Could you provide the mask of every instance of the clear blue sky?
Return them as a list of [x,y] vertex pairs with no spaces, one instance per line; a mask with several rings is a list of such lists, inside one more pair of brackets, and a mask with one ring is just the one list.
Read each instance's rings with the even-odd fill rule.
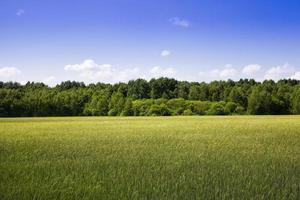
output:
[[68,79],[88,82],[118,82],[140,77],[148,79],[152,77],[167,76],[187,80],[205,81],[225,79],[254,78],[258,80],[288,78],[292,77],[300,79],[300,0],[294,0],[120,0],[0,0],[0,80],[4,81],[13,80],[24,82],[28,80],[33,81],[42,81],[52,84]]

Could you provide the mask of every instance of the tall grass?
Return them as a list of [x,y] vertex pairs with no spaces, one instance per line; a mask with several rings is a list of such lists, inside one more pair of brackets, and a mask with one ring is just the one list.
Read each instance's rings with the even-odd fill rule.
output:
[[157,199],[300,199],[300,116],[250,116],[228,117],[209,117],[150,117],[126,118],[92,117],[60,118],[36,118],[0,119],[0,199]]

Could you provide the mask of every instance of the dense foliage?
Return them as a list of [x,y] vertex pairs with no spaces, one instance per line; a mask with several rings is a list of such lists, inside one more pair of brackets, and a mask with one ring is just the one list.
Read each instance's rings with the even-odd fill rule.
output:
[[107,84],[101,83],[85,85],[84,83],[67,81],[60,84],[52,88],[42,83],[29,82],[24,85],[12,82],[0,82],[0,116],[4,117],[25,116],[80,116],[84,115],[93,116],[156,116],[181,115],[217,115],[240,114],[300,114],[300,81],[294,80],[281,80],[277,82],[270,80],[262,82],[257,82],[252,79],[242,79],[235,82],[231,80],[225,81],[215,81],[208,83],[204,83],[180,81],[170,78],[160,78],[147,81],[142,79],[132,80],[127,83]]

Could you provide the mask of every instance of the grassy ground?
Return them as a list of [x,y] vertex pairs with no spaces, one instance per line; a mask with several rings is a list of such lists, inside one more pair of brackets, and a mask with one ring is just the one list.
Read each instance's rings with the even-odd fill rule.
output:
[[235,117],[148,117],[126,118],[85,117],[71,118],[38,118],[0,119],[0,199],[157,199],[300,199],[300,116],[237,116]]

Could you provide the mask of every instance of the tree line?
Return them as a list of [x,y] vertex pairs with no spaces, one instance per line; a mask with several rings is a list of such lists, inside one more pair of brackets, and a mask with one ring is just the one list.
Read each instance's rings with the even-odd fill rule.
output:
[[209,83],[180,81],[170,78],[162,77],[148,81],[143,79],[132,80],[127,83],[108,84],[102,83],[91,84],[87,85],[82,82],[66,81],[59,84],[54,87],[50,87],[42,83],[28,82],[24,85],[14,82],[0,82],[0,117],[7,117],[32,116],[158,116],[181,115],[221,115],[244,114],[254,114],[258,115],[267,114],[277,115],[278,114],[300,114],[300,81],[296,80],[286,79],[280,80],[276,82],[272,80],[266,80],[262,82],[258,82],[252,79],[242,79],[238,81],[226,80],[228,81],[213,81]]

